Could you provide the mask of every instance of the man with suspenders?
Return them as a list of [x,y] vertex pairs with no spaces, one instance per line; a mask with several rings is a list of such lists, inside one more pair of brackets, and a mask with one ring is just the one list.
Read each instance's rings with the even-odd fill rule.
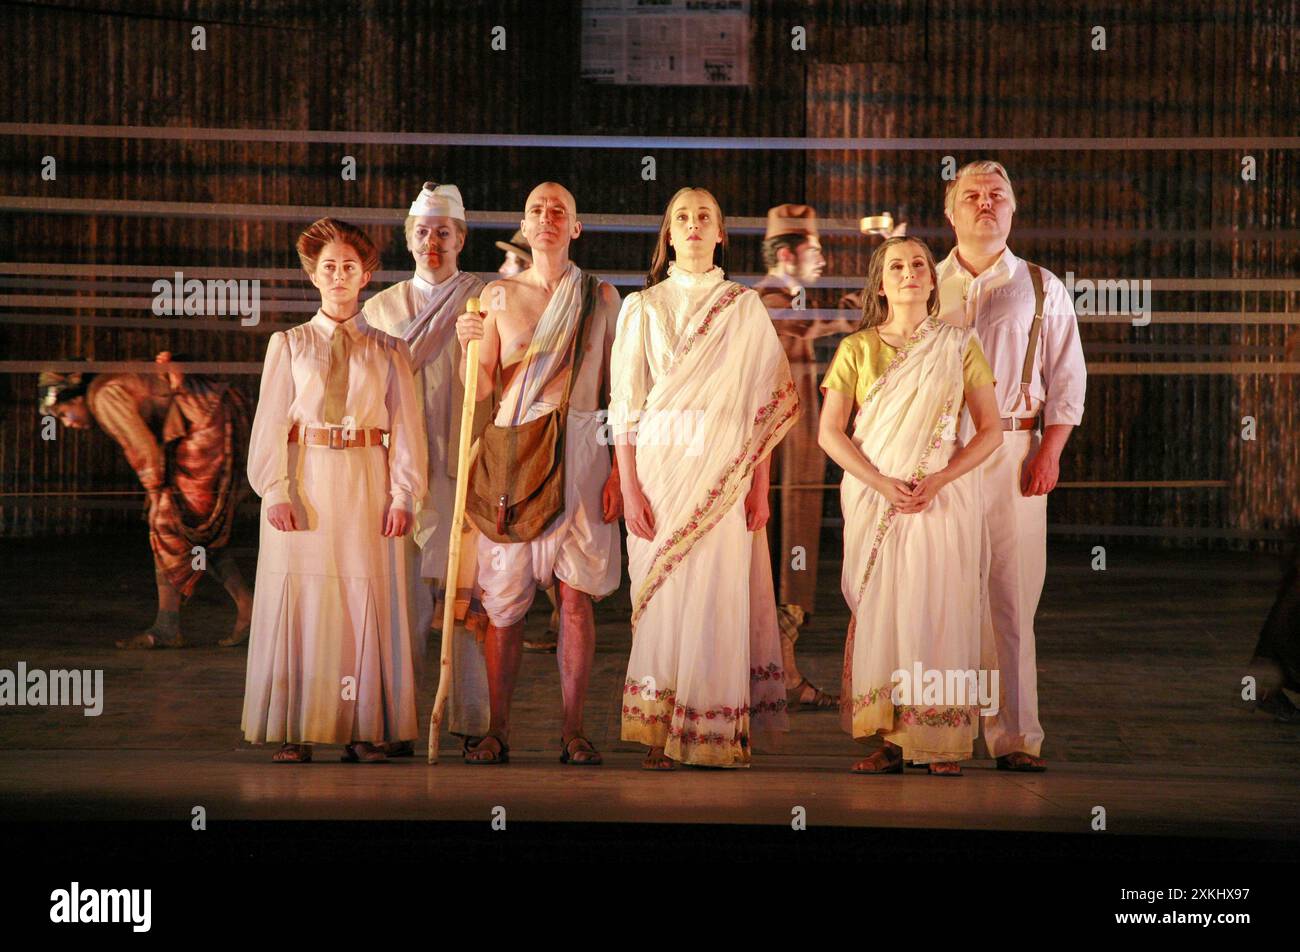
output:
[[[982,667],[999,671],[1002,698],[998,713],[982,719],[987,747],[1001,769],[1032,772],[1047,769],[1040,752],[1044,735],[1038,716],[1036,655],[1033,623],[1045,576],[1047,494],[1057,485],[1060,453],[1083,414],[1086,370],[1073,304],[1061,281],[1054,274],[1015,256],[1006,245],[1017,203],[1007,172],[998,161],[976,161],[961,168],[945,193],[945,212],[958,244],[938,268],[941,319],[962,326],[974,326],[996,377],[996,392],[1006,434],[1002,445],[981,468],[985,517],[982,569],[987,585]],[[962,421],[962,440],[969,439],[972,429],[968,415]]]

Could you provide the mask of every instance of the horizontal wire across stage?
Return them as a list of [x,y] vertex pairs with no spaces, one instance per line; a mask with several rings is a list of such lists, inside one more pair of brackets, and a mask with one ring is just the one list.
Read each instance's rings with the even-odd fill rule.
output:
[[[262,335],[289,328],[318,308],[303,286],[300,269],[170,264],[85,264],[77,262],[0,262],[0,324],[201,331],[241,330]],[[734,151],[739,150],[927,152],[1124,152],[1300,150],[1300,136],[886,138],[551,135],[518,135],[0,123],[0,136],[151,141],[420,146],[471,148]],[[0,195],[0,213],[306,223],[324,217],[340,217],[361,226],[401,227],[406,212],[395,208],[194,202]],[[1161,350],[1230,358],[1203,360],[1088,360],[1087,372],[1096,376],[1271,376],[1300,374],[1300,362],[1272,348],[1219,345],[1164,345],[1154,342],[1085,342],[1085,351],[1135,355]],[[1290,310],[1290,295],[1300,291],[1300,280],[1288,278],[1171,277],[1146,280],[1153,292],[1228,292],[1242,296],[1239,310],[1151,311],[1137,332],[1153,325],[1300,325],[1300,312]],[[152,284],[139,279],[170,279],[179,273],[187,279],[267,282],[254,326],[239,327],[238,316],[159,316],[152,312]],[[1016,228],[1016,240],[1133,241],[1283,242],[1300,240],[1300,228],[1240,228],[1231,225],[1206,228]],[[0,360],[0,374],[29,374],[41,371],[156,372],[156,363],[137,360]],[[1059,488],[1098,489],[1223,489],[1226,479],[1066,481]],[[588,232],[654,234],[662,216],[584,212],[579,217]],[[190,373],[260,375],[261,361],[185,361]],[[520,215],[513,211],[468,211],[470,229],[516,229]],[[773,312],[773,320],[837,319],[857,314],[852,310],[821,307]],[[859,220],[820,219],[819,232],[832,237],[860,236]],[[733,235],[763,236],[766,218],[738,216],[727,221]],[[817,281],[817,289],[861,290],[866,277],[826,275]],[[1284,294],[1284,310],[1247,310],[1247,294]],[[622,290],[641,287],[643,271],[601,272],[601,277]],[[0,498],[116,496],[120,493],[75,491],[1,493]],[[1134,323],[1128,314],[1079,314],[1079,324],[1118,325]],[[379,271],[365,297],[410,275],[405,269]],[[911,226],[910,237],[951,239],[949,228]],[[731,279],[753,286],[762,274],[730,274]],[[811,483],[787,488],[826,490],[836,484]],[[291,320],[260,320],[262,314],[289,316]],[[487,282],[497,275],[487,272],[476,275]]]

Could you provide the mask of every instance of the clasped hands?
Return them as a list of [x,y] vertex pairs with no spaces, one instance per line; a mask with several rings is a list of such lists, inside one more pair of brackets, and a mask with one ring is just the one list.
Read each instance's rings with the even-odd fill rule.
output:
[[875,482],[874,488],[884,497],[889,505],[899,513],[912,514],[924,511],[934,499],[938,492],[950,480],[940,472],[925,476],[918,481],[909,481],[880,475]]

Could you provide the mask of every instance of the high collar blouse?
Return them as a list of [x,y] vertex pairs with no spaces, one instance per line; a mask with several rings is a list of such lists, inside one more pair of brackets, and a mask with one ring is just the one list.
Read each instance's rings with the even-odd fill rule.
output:
[[[690,272],[670,264],[667,278],[652,287],[628,295],[622,304],[611,363],[611,399],[608,422],[615,437],[636,431],[648,395],[656,382],[669,372],[681,338],[703,315],[710,302],[717,298],[726,279],[722,268],[714,267],[705,273]],[[767,313],[756,293],[743,293],[733,306],[749,312],[745,317],[768,321]]]
[[[413,511],[414,501],[422,498],[426,488],[426,445],[421,409],[405,343],[353,319],[338,323],[319,310],[308,322],[270,336],[262,377],[260,394],[250,442],[248,472],[251,486],[270,505],[289,500],[288,434],[292,425],[324,426],[324,401],[333,335],[343,333],[349,336],[348,385],[344,412],[358,431],[375,427],[388,431],[388,454],[392,508]],[[333,450],[318,448],[325,452],[367,452],[363,449]]]

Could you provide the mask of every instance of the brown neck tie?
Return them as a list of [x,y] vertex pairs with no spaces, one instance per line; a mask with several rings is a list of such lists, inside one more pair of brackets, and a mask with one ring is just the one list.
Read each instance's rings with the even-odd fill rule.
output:
[[332,424],[343,424],[349,377],[348,363],[350,348],[349,335],[340,324],[334,328],[330,345],[330,362],[326,381],[324,401],[324,422]]

